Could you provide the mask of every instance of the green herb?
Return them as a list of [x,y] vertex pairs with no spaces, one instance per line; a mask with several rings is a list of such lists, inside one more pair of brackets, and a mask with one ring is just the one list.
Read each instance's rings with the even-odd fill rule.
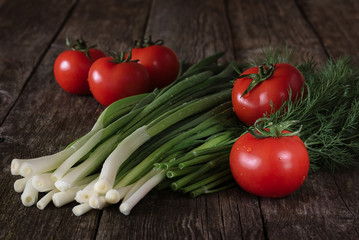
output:
[[[310,158],[310,168],[313,171],[323,168],[332,171],[341,167],[355,167],[359,166],[358,156],[359,146],[359,69],[350,62],[350,58],[346,57],[342,57],[336,61],[332,60],[328,60],[324,65],[319,66],[312,60],[301,63],[297,66],[304,76],[305,80],[305,87],[303,97],[293,102],[291,100],[284,103],[280,110],[268,117],[268,122],[278,123],[293,120],[297,121],[297,125],[287,128],[291,131],[296,131],[301,125],[302,127],[299,135],[307,147]],[[285,59],[279,54],[277,49],[267,49],[266,56],[265,62],[288,61],[291,59]]]

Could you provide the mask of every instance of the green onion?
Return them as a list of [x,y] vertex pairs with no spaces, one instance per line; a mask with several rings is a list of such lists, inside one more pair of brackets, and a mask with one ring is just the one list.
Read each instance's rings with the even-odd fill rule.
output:
[[[99,117],[89,132],[58,153],[33,159],[13,159],[11,166],[11,174],[24,176],[15,182],[14,189],[22,194],[23,205],[31,206],[37,201],[39,192],[48,192],[37,203],[38,209],[44,209],[52,200],[55,206],[59,207],[75,200],[80,204],[73,208],[73,213],[77,216],[83,215],[91,209],[101,209],[109,205],[122,201],[119,208],[122,213],[127,214],[153,188],[167,179],[167,175],[172,177],[172,184],[184,182],[179,188],[198,182],[196,186],[207,184],[204,180],[210,172],[217,176],[218,171],[222,171],[224,163],[218,162],[219,169],[213,169],[213,163],[228,156],[228,147],[233,141],[238,131],[242,132],[243,128],[238,124],[231,107],[231,94],[233,71],[231,65],[219,65],[215,63],[224,53],[219,53],[202,60],[195,64],[177,78],[175,82],[160,90],[119,100],[106,108]],[[188,181],[184,181],[189,176],[197,176]]]
[[189,193],[192,198],[194,198],[202,194],[206,194],[218,192],[232,187],[237,186],[237,183],[233,181],[230,182],[225,185],[215,189],[212,188],[222,184],[224,184],[222,183],[229,180],[227,179],[231,179],[231,176],[227,176],[227,177],[219,179],[207,185],[205,185]]
[[14,189],[17,193],[21,193],[23,192],[27,182],[30,178],[31,177],[26,177],[18,179],[14,182]]
[[81,185],[83,186],[69,188],[65,191],[60,191],[53,194],[52,199],[53,202],[56,207],[61,207],[75,200],[76,193],[80,190],[84,188],[87,185]]
[[[103,165],[100,176],[99,181],[95,184],[94,188],[96,192],[104,194],[111,189],[114,185],[117,171],[122,163],[140,146],[151,138],[162,132],[167,128],[184,119],[191,116],[205,111],[211,108],[230,99],[231,90],[226,90],[200,99],[184,106],[177,111],[167,116],[160,120],[155,119],[149,124],[139,128],[121,142],[106,160]],[[146,164],[142,162],[135,168],[140,168]],[[148,164],[153,164],[152,160],[145,163]]]
[[[180,190],[184,193],[185,193],[196,190],[196,189],[201,188],[205,185],[218,180],[221,179],[224,181],[226,181],[233,178],[232,177],[231,172],[229,168],[226,168],[226,169],[216,174],[212,174],[208,177],[202,180],[190,185],[185,187]],[[227,177],[226,178],[222,178],[225,177]],[[227,178],[228,177],[228,180]],[[208,189],[208,186],[207,187]]]
[[88,203],[90,198],[95,195],[95,192],[93,191],[93,187],[97,181],[98,179],[98,177],[97,177],[88,184],[81,190],[76,193],[75,200],[80,203]]
[[172,183],[171,186],[173,190],[177,190],[179,189],[190,182],[206,173],[215,167],[223,163],[229,162],[227,157],[222,157],[224,158],[220,158],[213,160],[212,160],[207,163],[198,170]]
[[89,204],[90,203],[84,203],[80,204],[76,206],[72,209],[72,213],[73,212],[75,216],[80,216],[86,213],[92,209]]
[[110,204],[114,204],[117,203],[124,198],[128,191],[132,188],[134,184],[130,184],[132,185],[124,186],[126,187],[115,188],[108,191],[105,196],[106,201]]
[[91,208],[96,209],[102,209],[107,206],[108,206],[108,204],[104,196],[103,196],[95,195],[97,196],[92,196],[89,200],[89,204]]
[[165,179],[165,171],[160,171],[160,172],[156,174],[153,176],[148,180],[130,196],[124,200],[121,204],[119,208],[122,214],[128,215],[134,206],[151,190],[156,186],[163,180]]
[[31,182],[32,180],[32,184],[35,189],[40,192],[46,192],[51,190],[55,188],[54,183],[56,183],[52,180],[51,175],[51,173],[43,173],[45,174],[41,174],[33,176]]
[[55,187],[61,191],[65,191],[71,187],[72,187],[74,183],[80,179],[89,175],[100,166],[109,154],[114,150],[115,144],[117,140],[117,136],[115,135],[110,138],[104,142],[97,148],[93,151],[87,159],[80,164],[75,167],[70,171],[63,177],[55,182]]
[[34,205],[37,201],[39,192],[33,187],[32,183],[32,179],[30,178],[26,183],[23,193],[21,195],[21,200],[23,204],[23,205],[28,207]]
[[169,178],[174,178],[180,176],[186,175],[186,174],[194,172],[194,171],[199,169],[200,166],[194,166],[190,167],[186,167],[185,169],[173,169],[169,170],[166,172],[166,176]]

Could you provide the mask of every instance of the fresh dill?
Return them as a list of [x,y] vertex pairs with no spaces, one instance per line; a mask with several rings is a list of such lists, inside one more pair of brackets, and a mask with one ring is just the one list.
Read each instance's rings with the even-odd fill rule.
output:
[[[268,116],[268,123],[279,123],[284,121],[293,120],[298,121],[296,126],[292,126],[287,130],[294,131],[302,125],[302,129],[299,135],[307,147],[310,158],[310,168],[312,172],[322,168],[331,171],[344,167],[346,168],[359,166],[359,69],[350,62],[350,58],[343,57],[335,61],[330,59],[324,64],[319,66],[312,60],[301,63],[297,67],[302,73],[305,79],[305,87],[301,98],[294,101],[286,101],[278,111]],[[285,62],[290,63],[289,61],[292,55],[287,48],[283,51],[278,51],[278,49],[265,49],[264,54],[264,59],[256,59],[262,63]],[[284,52],[284,56],[280,53]]]

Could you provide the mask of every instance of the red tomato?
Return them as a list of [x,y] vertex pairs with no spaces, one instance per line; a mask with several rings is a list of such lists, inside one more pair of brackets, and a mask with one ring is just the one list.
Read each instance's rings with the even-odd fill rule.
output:
[[105,53],[100,50],[96,49],[88,49],[89,54],[91,58],[90,60],[83,51],[75,50],[68,50],[61,53],[56,59],[54,65],[54,72],[55,78],[60,87],[69,93],[83,95],[90,94],[89,86],[87,81],[88,75],[89,70],[93,62],[98,59],[106,56]]
[[176,79],[179,72],[179,66],[180,66],[178,58],[175,52],[169,48],[165,46],[159,45],[153,45],[151,46],[134,48],[132,51],[132,60],[139,60],[139,63],[145,67],[148,71],[150,78],[150,89],[151,91],[156,88],[162,88],[170,84]]
[[106,57],[97,60],[91,67],[89,73],[88,80],[91,92],[97,101],[103,105],[107,106],[116,101],[123,98],[147,92],[149,87],[149,76],[147,70],[141,65],[136,62],[131,61],[118,63],[114,62],[112,57]]
[[[288,92],[290,87],[292,94],[292,100],[294,101],[296,97],[300,95],[304,82],[304,77],[297,68],[289,64],[281,63],[277,63],[273,74],[267,79],[257,85],[246,94],[242,96],[245,91],[253,79],[246,77],[237,79],[234,83],[232,94],[232,102],[235,113],[242,122],[248,125],[253,125],[257,119],[263,117],[266,113],[270,114],[271,110],[271,101],[278,110],[284,101],[288,100],[289,96]],[[253,67],[242,73],[241,76],[248,74],[258,73],[258,67]]]
[[[239,185],[245,190],[253,194],[264,197],[283,197],[293,192],[299,188],[307,177],[309,169],[309,158],[307,150],[301,139],[297,136],[268,137],[260,139],[253,137],[249,132],[239,137],[233,146],[230,155],[230,168],[234,178]],[[282,131],[287,133],[289,131]]]

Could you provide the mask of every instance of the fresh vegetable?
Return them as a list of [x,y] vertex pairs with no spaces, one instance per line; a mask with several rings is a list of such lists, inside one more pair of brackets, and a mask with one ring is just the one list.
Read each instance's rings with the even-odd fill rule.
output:
[[147,69],[150,77],[150,91],[156,88],[162,88],[170,84],[176,79],[179,72],[180,65],[179,60],[176,54],[173,50],[168,47],[164,46],[161,40],[153,42],[150,35],[149,37],[141,41],[136,41],[135,46],[132,51],[132,58],[137,61]]
[[287,101],[291,93],[291,101],[293,101],[300,97],[304,82],[304,77],[296,67],[286,63],[279,63],[275,64],[268,64],[250,68],[243,72],[234,83],[232,94],[232,102],[234,110],[240,120],[244,123],[250,126],[253,125],[256,120],[280,108],[283,102]]
[[[84,95],[90,94],[89,85],[87,79],[89,70],[94,61],[107,55],[101,50],[95,48],[95,46],[87,46],[86,42],[82,39],[76,40],[76,45],[73,45],[71,50],[67,50],[58,55],[55,61],[54,66],[54,72],[55,78],[60,87],[66,91],[73,94]],[[67,44],[70,48],[70,42],[67,39]]]
[[[317,66],[317,64],[311,61],[301,63],[298,67],[305,77],[306,81],[306,94],[296,101],[288,101],[276,112],[270,116],[268,121],[278,125],[282,122],[296,120],[298,125],[302,126],[300,136],[308,150],[310,159],[310,170],[315,171],[321,169],[332,171],[342,168],[346,168],[359,167],[358,155],[359,149],[359,69],[351,63],[350,58],[341,58],[336,61],[329,59],[325,65]],[[296,126],[289,126],[287,130],[291,131],[295,131]]]
[[230,154],[230,169],[237,183],[245,190],[253,194],[264,197],[283,197],[293,192],[299,188],[307,177],[309,169],[309,158],[307,149],[301,139],[295,134],[283,129],[289,126],[284,123],[277,125],[271,125],[269,129],[263,129],[256,121],[255,129],[241,136],[234,144]]
[[146,68],[135,61],[131,61],[131,55],[125,57],[125,53],[122,53],[121,56],[108,57],[99,59],[91,66],[88,76],[88,82],[92,93],[96,100],[103,105],[107,106],[116,101],[123,98],[148,92],[149,88],[149,76]]
[[[25,191],[32,193],[26,206],[35,204],[38,191],[25,186],[44,186],[43,191],[49,191],[39,202],[38,207],[43,210],[51,197],[57,207],[75,200],[80,204],[73,209],[75,215],[80,215],[91,209],[99,209],[122,200],[120,211],[127,215],[139,200],[149,191],[167,179],[167,170],[175,171],[171,176],[173,186],[181,189],[189,185],[193,186],[187,192],[197,191],[195,195],[218,191],[233,185],[233,178],[220,179],[223,174],[217,174],[214,178],[209,176],[229,167],[225,157],[215,160],[209,156],[218,147],[217,155],[223,151],[222,146],[228,147],[236,137],[236,132],[241,128],[232,110],[230,99],[233,74],[233,69],[229,66],[222,66],[214,64],[222,54],[217,54],[201,61],[179,76],[176,81],[160,90],[155,90],[151,93],[124,98],[117,101],[106,108],[90,132],[71,144],[64,150],[52,155],[33,159],[14,159],[11,166],[11,174],[24,176],[24,180],[18,180],[14,186],[18,192]],[[172,162],[170,169],[162,169],[163,164]],[[205,181],[195,184],[199,176],[205,176]],[[180,166],[173,165],[175,158],[181,159]],[[196,152],[201,150],[206,152],[202,154]],[[196,156],[204,156],[196,160]]]
[[[288,100],[281,105],[256,124],[258,133],[266,135],[268,132],[287,135],[264,139],[255,139],[247,134],[241,136],[248,128],[238,120],[233,111],[231,97],[234,75],[232,65],[214,64],[224,53],[218,53],[203,59],[179,74],[175,81],[161,89],[156,89],[150,93],[120,99],[106,108],[90,131],[63,150],[52,155],[33,159],[13,159],[11,166],[11,174],[23,176],[14,182],[15,191],[23,194],[23,203],[27,206],[35,204],[40,191],[49,191],[36,204],[41,210],[52,200],[58,207],[74,200],[80,204],[73,208],[74,215],[79,216],[93,209],[101,209],[111,204],[119,203],[119,209],[124,214],[129,214],[137,203],[153,188],[168,188],[188,194],[193,197],[226,189],[235,186],[237,182],[233,179],[229,160],[234,143],[246,137],[245,145],[251,142],[250,152],[257,153],[263,159],[274,150],[307,148],[311,162],[310,169],[315,170],[322,168],[332,170],[339,166],[351,167],[359,165],[357,159],[359,130],[359,71],[342,58],[336,63],[330,61],[320,69],[311,61],[296,66],[305,77],[305,93],[292,100],[293,91],[289,91]],[[280,195],[295,190],[294,186],[300,183],[293,178],[287,182],[293,185],[284,185],[285,189],[267,187],[267,192],[271,190],[281,190]],[[267,65],[272,62],[288,62],[275,52],[267,55],[263,62]],[[264,140],[272,146],[264,156],[265,148],[253,146]],[[298,133],[292,125],[285,125],[287,121],[296,123],[302,127]],[[289,169],[297,173],[306,168],[304,164],[295,169]],[[283,144],[277,148],[273,147],[278,142]],[[287,158],[295,164],[295,158]],[[298,136],[289,136],[287,130],[293,134]],[[263,164],[263,170],[269,169]],[[282,162],[275,162],[279,167]],[[280,126],[277,130],[272,126]],[[303,173],[301,180],[307,175]]]

